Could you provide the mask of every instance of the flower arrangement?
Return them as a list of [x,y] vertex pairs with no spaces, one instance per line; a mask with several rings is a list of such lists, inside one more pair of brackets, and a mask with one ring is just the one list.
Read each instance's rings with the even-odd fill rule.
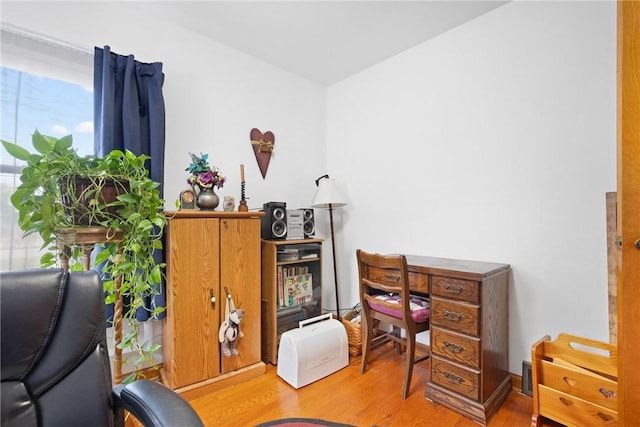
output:
[[187,183],[192,186],[197,185],[200,189],[209,188],[222,188],[226,180],[226,179],[221,173],[219,169],[215,166],[210,166],[208,162],[208,154],[203,154],[201,153],[199,157],[189,152],[192,162],[185,170],[191,173],[191,176],[187,179]]

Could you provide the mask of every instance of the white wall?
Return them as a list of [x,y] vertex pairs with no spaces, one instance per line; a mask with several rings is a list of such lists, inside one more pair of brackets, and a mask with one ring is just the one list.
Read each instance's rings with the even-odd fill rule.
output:
[[[122,3],[84,2],[2,3],[2,21],[90,49],[107,44],[117,53],[134,54],[139,61],[163,61],[166,77],[164,89],[167,112],[166,197],[169,209],[183,185],[189,152],[206,152],[230,179],[221,194],[239,196],[239,163],[245,163],[250,208],[259,208],[267,200],[286,201],[290,207],[308,206],[315,191],[313,180],[326,172],[337,180],[350,204],[335,211],[341,306],[357,303],[355,248],[510,263],[513,269],[510,286],[510,371],[520,374],[522,360],[528,360],[530,344],[542,336],[562,331],[608,340],[605,204],[605,192],[615,191],[615,2],[516,2],[506,5],[340,83],[326,89],[145,13],[137,24],[132,13],[123,13]],[[252,127],[275,131],[277,148],[265,181],[260,175],[247,138]],[[333,307],[333,276],[329,238],[325,245],[325,295],[327,307]],[[326,212],[317,212],[319,236],[329,236]]]
[[[209,154],[209,158],[228,178],[227,184],[218,192],[221,196],[230,195],[240,198],[240,163],[245,164],[246,192],[250,209],[259,209],[267,201],[286,201],[291,208],[309,207],[315,192],[315,179],[325,173],[325,88],[185,29],[154,17],[148,10],[154,6],[152,2],[125,3],[109,2],[6,2],[2,1],[2,22],[54,38],[93,51],[94,46],[110,45],[112,52],[125,55],[132,54],[142,62],[162,61],[165,78],[163,89],[166,108],[165,198],[167,209],[174,209],[179,192],[186,187],[187,174],[184,170],[190,162],[189,152]],[[275,154],[270,163],[265,180],[260,175],[248,134],[255,127],[263,131],[272,130],[275,135]]]
[[[112,52],[125,55],[132,54],[142,62],[162,61],[165,80],[163,88],[166,110],[165,197],[167,209],[174,210],[179,192],[187,187],[185,169],[190,162],[189,152],[208,153],[210,161],[220,168],[229,181],[217,194],[235,196],[237,205],[240,198],[240,164],[245,164],[246,194],[250,210],[260,209],[266,201],[286,201],[291,208],[309,207],[315,193],[315,179],[325,173],[325,88],[170,23],[155,19],[143,8],[152,7],[152,3],[127,4],[110,2],[6,2],[1,3],[1,18],[4,23],[92,51],[95,46],[110,45]],[[275,154],[270,163],[265,180],[260,175],[248,134],[253,127],[275,132]],[[161,323],[144,326],[144,334],[161,344]],[[161,361],[161,354],[157,353],[157,361]]]
[[608,341],[605,192],[615,191],[616,29],[615,2],[512,2],[327,89],[327,139],[328,167],[341,182],[349,205],[337,210],[341,305],[357,303],[355,250],[359,248],[385,253],[396,252],[507,263],[513,267],[510,283],[510,372],[521,373],[521,361],[530,359],[530,345],[545,334],[555,336],[562,331]]

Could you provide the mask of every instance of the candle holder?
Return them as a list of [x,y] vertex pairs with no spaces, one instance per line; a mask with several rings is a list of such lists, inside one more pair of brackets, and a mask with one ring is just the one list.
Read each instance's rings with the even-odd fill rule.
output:
[[239,203],[238,210],[240,212],[248,212],[248,207],[245,196],[245,181],[241,182],[241,199]]

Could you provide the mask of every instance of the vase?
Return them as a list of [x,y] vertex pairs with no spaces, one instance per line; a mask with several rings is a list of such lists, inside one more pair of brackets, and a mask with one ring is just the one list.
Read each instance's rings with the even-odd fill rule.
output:
[[219,204],[219,196],[214,192],[213,188],[204,188],[200,190],[196,199],[196,206],[202,210],[214,210]]
[[233,196],[224,196],[223,205],[223,210],[227,212],[231,212],[234,211],[235,207],[235,200]]

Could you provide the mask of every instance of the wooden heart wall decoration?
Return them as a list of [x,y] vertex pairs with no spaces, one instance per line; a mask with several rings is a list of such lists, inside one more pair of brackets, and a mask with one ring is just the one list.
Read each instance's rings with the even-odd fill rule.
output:
[[270,160],[273,154],[275,139],[274,132],[268,131],[263,134],[258,128],[252,128],[250,134],[250,141],[263,179],[265,178]]

